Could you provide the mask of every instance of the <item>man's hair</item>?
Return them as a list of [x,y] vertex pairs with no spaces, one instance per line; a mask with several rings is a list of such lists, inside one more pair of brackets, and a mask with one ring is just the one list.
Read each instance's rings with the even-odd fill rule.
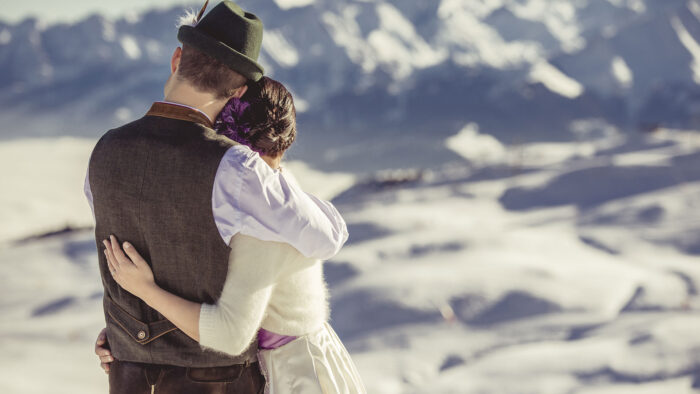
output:
[[228,67],[221,62],[191,46],[187,45],[183,45],[181,58],[177,73],[179,79],[186,81],[192,85],[198,90],[214,94],[217,99],[228,99],[232,97],[237,89],[245,85],[247,81],[247,78]]

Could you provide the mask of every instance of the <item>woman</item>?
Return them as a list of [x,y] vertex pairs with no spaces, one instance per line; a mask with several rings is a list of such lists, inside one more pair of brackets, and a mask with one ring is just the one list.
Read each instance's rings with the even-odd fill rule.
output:
[[[205,346],[231,354],[238,354],[245,350],[257,335],[259,349],[258,358],[267,382],[266,393],[364,393],[365,389],[347,352],[328,323],[327,294],[320,261],[308,258],[289,245],[262,241],[237,233],[229,243],[232,249],[226,283],[216,305],[198,304],[181,298],[158,287],[149,265],[130,244],[124,243],[122,248],[114,237],[103,242],[111,273],[117,283],[166,317],[185,333]],[[219,116],[216,123],[217,131],[257,152],[274,171],[280,171],[279,162],[296,137],[295,111],[292,97],[282,84],[267,77],[250,88],[243,100],[231,99]],[[104,366],[112,360],[106,349],[98,348]],[[264,247],[269,261],[260,262],[256,257]]]

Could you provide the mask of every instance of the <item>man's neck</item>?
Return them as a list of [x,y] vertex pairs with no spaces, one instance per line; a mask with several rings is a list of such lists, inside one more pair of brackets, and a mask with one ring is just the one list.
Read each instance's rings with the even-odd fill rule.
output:
[[213,122],[221,111],[226,103],[226,100],[215,99],[211,94],[199,92],[190,86],[185,84],[179,84],[172,87],[164,97],[164,101],[180,104],[192,107],[201,111]]

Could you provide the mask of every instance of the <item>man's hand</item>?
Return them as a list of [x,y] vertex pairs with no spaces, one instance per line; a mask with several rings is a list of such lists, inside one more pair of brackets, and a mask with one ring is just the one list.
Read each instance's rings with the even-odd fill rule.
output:
[[111,352],[108,347],[106,333],[106,328],[103,328],[98,335],[95,345],[95,353],[100,359],[102,369],[108,374],[110,369],[110,363],[114,360],[112,356]]

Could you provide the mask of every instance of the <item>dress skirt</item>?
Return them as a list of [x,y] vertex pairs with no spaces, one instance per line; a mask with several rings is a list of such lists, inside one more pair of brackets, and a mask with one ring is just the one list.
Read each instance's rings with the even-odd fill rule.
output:
[[278,348],[259,350],[258,357],[262,372],[266,379],[265,394],[365,394],[366,390],[347,351],[330,325],[326,321],[321,328],[312,333],[304,335]]

